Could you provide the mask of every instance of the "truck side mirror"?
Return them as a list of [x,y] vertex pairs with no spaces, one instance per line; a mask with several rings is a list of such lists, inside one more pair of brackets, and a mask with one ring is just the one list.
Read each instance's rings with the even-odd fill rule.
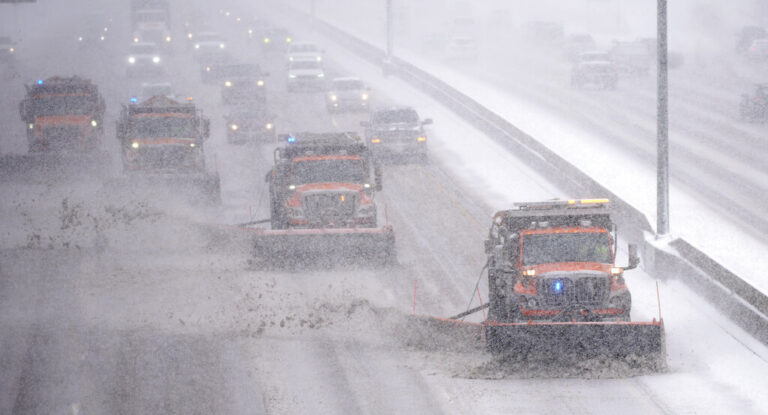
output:
[[380,166],[376,166],[374,169],[375,189],[377,191],[381,191],[383,187],[382,182],[382,170]]
[[640,259],[638,255],[637,245],[630,243],[628,246],[629,262],[628,266],[624,267],[625,270],[628,270],[636,268],[640,262]]
[[422,125],[429,125],[433,123],[433,120],[431,118],[427,118],[422,121]]
[[370,127],[370,122],[368,121],[361,121],[360,124],[360,126],[365,127]]
[[210,135],[210,120],[206,119],[203,122],[203,130],[202,132],[203,138],[208,138]]

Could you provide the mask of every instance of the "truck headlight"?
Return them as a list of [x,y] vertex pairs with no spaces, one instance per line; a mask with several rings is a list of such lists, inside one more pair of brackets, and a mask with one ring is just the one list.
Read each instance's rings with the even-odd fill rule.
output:
[[268,130],[272,130],[273,128],[273,124],[271,123],[267,123],[265,126],[266,129]]
[[337,100],[337,96],[335,95],[331,95],[330,98],[331,101],[335,101]]
[[289,74],[289,78],[294,79],[292,78],[296,78],[296,75],[294,74]]
[[160,63],[160,58],[159,56],[155,56],[152,58],[152,62],[156,64]]
[[140,39],[138,37],[134,37],[133,41],[135,42],[133,43],[138,43]]
[[364,100],[368,100],[369,96],[367,93],[364,93],[361,95],[361,99]]
[[220,43],[219,46],[220,49],[224,49],[225,48],[225,44],[224,43]]
[[316,58],[318,62],[322,61],[322,56],[317,56],[317,58]]
[[270,41],[271,40],[267,37],[264,38],[264,43],[267,43],[267,45]]
[[35,126],[33,123],[29,123],[28,126],[28,127],[30,130],[34,129],[34,125]]
[[257,82],[257,86],[261,87],[264,86],[264,81],[262,80],[258,80]]
[[239,127],[238,126],[237,124],[231,124],[230,126],[231,130],[236,131],[237,131]]
[[224,85],[226,86],[224,87],[230,87],[232,86],[232,82],[230,81],[225,81]]
[[424,136],[419,136],[418,138],[417,136],[417,141],[420,142],[426,142],[426,137]]
[[194,47],[195,49],[199,49],[200,48],[200,44],[195,44]]
[[141,145],[137,142],[132,142],[131,147],[134,149],[138,149],[140,146]]
[[92,127],[96,127],[98,126],[98,122],[96,120],[92,120],[90,124],[91,124]]
[[171,42],[172,38],[170,36],[166,36],[165,39],[166,42]]
[[130,64],[135,64],[136,59],[134,59],[136,58],[132,56],[128,58],[129,65]]

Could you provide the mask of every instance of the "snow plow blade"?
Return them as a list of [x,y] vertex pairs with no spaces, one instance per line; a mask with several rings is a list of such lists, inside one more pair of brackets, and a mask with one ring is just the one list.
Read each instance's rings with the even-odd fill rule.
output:
[[272,264],[281,265],[292,262],[313,262],[323,258],[329,258],[335,261],[348,262],[373,262],[388,263],[394,260],[394,234],[392,226],[384,226],[380,228],[336,228],[270,230],[245,226],[253,233],[254,254],[258,258]]
[[579,359],[602,358],[627,359],[647,359],[650,364],[664,364],[666,360],[666,347],[663,321],[654,320],[650,322],[541,322],[519,323],[489,323],[485,324],[486,340],[489,350],[497,354],[525,355],[533,353],[549,357],[574,357]]

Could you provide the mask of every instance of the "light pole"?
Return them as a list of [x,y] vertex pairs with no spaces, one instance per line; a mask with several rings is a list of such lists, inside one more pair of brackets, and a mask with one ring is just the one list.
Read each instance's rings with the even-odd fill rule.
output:
[[392,4],[392,0],[386,0],[386,46],[387,60],[390,61],[393,55],[393,21]]
[[669,232],[669,159],[668,152],[669,148],[668,133],[668,76],[667,53],[667,0],[657,0],[657,57],[658,61],[657,76],[657,168],[657,237],[666,236]]

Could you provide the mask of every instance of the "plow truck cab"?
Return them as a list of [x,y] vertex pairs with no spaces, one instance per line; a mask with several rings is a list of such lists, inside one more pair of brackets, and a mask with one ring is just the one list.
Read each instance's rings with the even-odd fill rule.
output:
[[142,102],[133,102],[129,105],[124,105],[117,123],[117,134],[121,144],[124,171],[133,177],[142,176],[157,184],[169,183],[175,187],[186,186],[201,190],[204,195],[212,200],[219,201],[220,189],[218,174],[208,172],[204,152],[204,141],[209,135],[209,121],[191,101],[182,103],[164,96],[154,96]]
[[27,94],[20,104],[20,114],[26,128],[30,153],[59,152],[80,154],[94,152],[100,149],[103,135],[103,123],[105,104],[97,86],[89,80],[76,77],[65,78],[53,77],[25,86]]
[[618,357],[633,355],[663,358],[664,350],[663,322],[657,321],[636,323],[630,320],[632,299],[624,273],[639,265],[636,245],[628,245],[629,264],[623,267],[615,265],[617,249],[616,225],[611,217],[610,203],[606,198],[525,203],[517,203],[513,209],[497,212],[494,216],[485,248],[488,256],[489,311],[486,334],[489,349],[495,352],[527,353],[532,350],[555,353],[577,353],[587,356],[607,355]]
[[279,136],[286,146],[275,149],[275,165],[265,178],[269,184],[271,231],[260,230],[256,240],[257,252],[266,252],[271,256],[285,254],[289,257],[343,256],[349,258],[378,259],[386,262],[394,258],[394,232],[390,225],[380,226],[375,194],[382,189],[380,168],[375,166],[365,145],[356,133],[301,133]]

